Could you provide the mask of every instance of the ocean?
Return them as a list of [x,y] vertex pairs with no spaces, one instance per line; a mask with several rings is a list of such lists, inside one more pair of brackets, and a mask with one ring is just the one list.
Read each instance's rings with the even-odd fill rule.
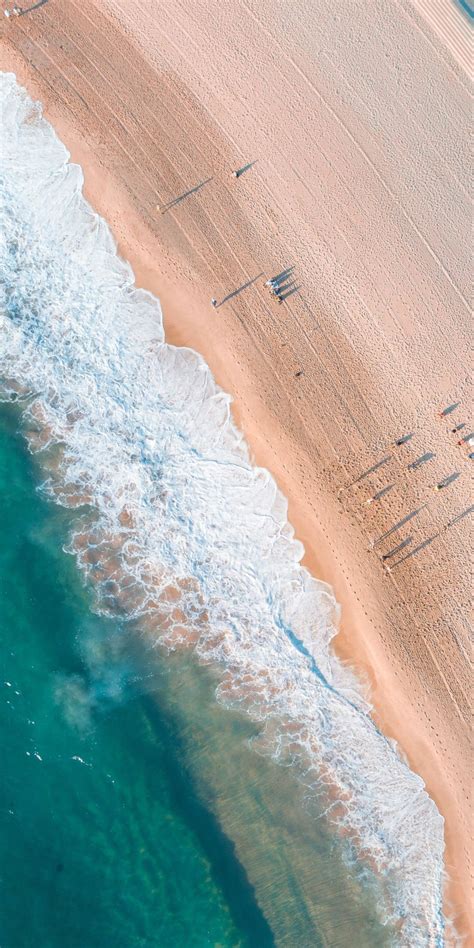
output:
[[119,257],[107,226],[82,197],[82,173],[26,93],[9,73],[1,78],[2,127],[1,172],[0,448],[2,523],[0,574],[3,671],[2,884],[1,948],[31,945],[224,945],[433,946],[447,943],[442,898],[444,875],[443,821],[422,782],[371,720],[369,699],[352,671],[338,662],[331,647],[339,616],[331,590],[300,566],[303,551],[287,521],[287,504],[268,472],[252,465],[246,444],[232,421],[229,396],[219,389],[198,353],[165,344],[159,303],[151,294],[135,288],[132,269]]

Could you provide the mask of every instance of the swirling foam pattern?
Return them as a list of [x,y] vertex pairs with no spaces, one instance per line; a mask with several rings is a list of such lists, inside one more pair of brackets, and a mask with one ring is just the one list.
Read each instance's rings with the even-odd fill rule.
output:
[[300,566],[303,550],[287,520],[287,504],[268,472],[251,464],[247,447],[230,416],[230,397],[217,387],[207,366],[197,352],[165,344],[159,303],[151,294],[135,288],[132,269],[119,258],[108,227],[82,197],[82,169],[69,163],[66,149],[11,73],[1,79],[3,142],[1,158],[1,267],[4,299],[0,321],[0,370],[4,379],[3,397],[24,397],[24,419],[31,450],[38,451],[47,474],[45,488],[59,503],[80,508],[71,548],[96,587],[98,608],[133,619],[150,641],[170,648],[193,647],[202,661],[213,662],[222,672],[216,698],[262,721],[263,745],[279,760],[290,763],[311,792],[325,795],[328,817],[338,826],[345,848],[382,881],[385,918],[397,927],[397,944],[413,947],[445,944],[445,922],[442,911],[443,859],[443,821],[420,778],[411,772],[394,745],[377,730],[369,715],[370,707],[354,675],[336,659],[330,646],[339,613],[330,589]]

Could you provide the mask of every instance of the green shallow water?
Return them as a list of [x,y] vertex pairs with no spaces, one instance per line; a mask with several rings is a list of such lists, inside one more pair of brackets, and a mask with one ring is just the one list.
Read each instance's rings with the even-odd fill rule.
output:
[[0,739],[2,758],[0,789],[0,948],[76,948],[151,946],[378,946],[388,944],[388,932],[376,919],[373,893],[365,892],[343,863],[333,835],[304,808],[303,791],[288,768],[279,767],[249,747],[248,739],[257,736],[257,727],[243,717],[219,708],[213,696],[215,682],[211,670],[198,667],[191,655],[162,656],[117,623],[92,615],[91,598],[72,559],[63,552],[71,514],[43,500],[35,489],[40,475],[19,434],[17,412],[4,406],[0,408],[0,630],[1,634]]
[[148,699],[128,693],[129,701],[122,700],[132,670],[110,654],[111,679],[98,667],[99,682],[90,681],[95,659],[84,661],[84,654],[115,633],[111,623],[93,618],[73,560],[61,552],[66,518],[64,512],[42,502],[35,490],[31,462],[20,439],[12,434],[13,418],[4,414],[0,431],[0,519],[3,526],[0,544],[0,624],[2,639],[1,728],[2,768],[0,807],[1,814],[1,948],[24,946],[95,946],[272,944],[270,932],[254,902],[252,892],[232,854],[220,855],[224,841],[215,821],[197,801],[188,777],[170,743],[170,732]]

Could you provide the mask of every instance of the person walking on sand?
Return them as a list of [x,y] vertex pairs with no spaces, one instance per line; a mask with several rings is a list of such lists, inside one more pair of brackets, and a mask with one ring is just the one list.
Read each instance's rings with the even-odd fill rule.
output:
[[212,298],[211,301],[211,306],[215,308],[217,305],[217,300],[216,298]]

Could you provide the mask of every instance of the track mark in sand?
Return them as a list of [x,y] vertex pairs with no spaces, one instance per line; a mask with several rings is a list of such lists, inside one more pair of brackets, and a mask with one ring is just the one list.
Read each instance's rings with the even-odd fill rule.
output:
[[[412,0],[396,0],[402,13],[409,22],[411,27],[414,27],[424,40],[431,48],[437,56],[449,70],[454,79],[461,84],[466,91],[469,92],[471,84],[469,80],[470,76],[470,70],[469,68],[466,76],[463,67],[459,70],[457,65],[454,67],[448,50],[448,56],[445,55],[447,51],[446,46],[440,47],[434,41],[433,32],[430,28],[426,18],[420,13],[416,9]],[[449,0],[454,4],[458,0]]]
[[[467,200],[470,200],[470,192],[463,180],[457,177],[449,162],[448,164],[436,148],[436,161],[443,166],[446,172],[450,174],[457,185],[463,192]],[[338,75],[338,81],[343,83],[350,92],[350,93],[358,102],[361,109],[368,111],[369,107],[368,103],[361,97],[344,73],[340,72]],[[332,65],[331,61],[324,49],[321,53],[321,59],[325,59],[330,68]],[[404,113],[409,114],[406,109]]]
[[[470,304],[428,241],[398,199],[374,164],[370,157],[334,109],[328,102],[293,57],[285,53],[285,58],[291,62],[294,68],[312,90],[335,120],[342,128],[355,147],[363,157],[384,189],[390,197],[395,206],[397,206],[431,256],[435,261],[466,309],[470,312]],[[251,16],[272,40],[270,32],[253,12],[245,0],[240,1]]]
[[[186,62],[191,70],[191,65],[184,55],[182,46],[185,44],[176,45],[166,32],[165,34],[160,27],[157,27],[160,33],[165,36],[166,40],[177,52],[180,58]],[[197,48],[196,43],[190,33],[185,29],[181,23],[177,23],[177,27],[182,33],[191,47]],[[336,173],[342,187],[344,187],[353,198],[353,196],[345,181],[337,171]],[[318,143],[317,142],[316,147],[318,151],[332,169],[332,165]],[[284,154],[275,146],[275,142],[272,142],[272,154],[278,154],[284,159]],[[270,35],[267,29],[261,25],[260,22],[250,10],[250,14],[261,27],[262,31],[266,33],[266,35]],[[418,283],[415,287],[411,279],[409,284],[413,287],[415,299],[418,292]],[[233,93],[234,98],[244,105],[242,100],[234,88]],[[267,162],[273,169],[274,173],[278,173],[270,158],[267,156]],[[289,79],[285,77],[285,80],[290,88],[293,88]],[[431,311],[426,303],[426,311],[429,315]],[[287,56],[286,59],[293,65],[291,58]],[[261,73],[262,81],[265,81],[265,75]],[[330,250],[332,258],[335,259],[332,251]],[[344,131],[345,126],[339,122]],[[324,103],[324,99],[319,96],[320,100]],[[258,67],[254,64],[254,70]],[[401,205],[398,203],[397,205],[400,209]],[[247,4],[243,4],[247,9]],[[316,95],[316,89],[312,87],[315,92]],[[283,183],[280,175],[280,181]],[[222,127],[219,122],[220,129]]]
[[425,21],[428,26],[443,44],[470,79],[472,71],[472,35],[470,31],[470,25],[466,20],[463,12],[457,7],[457,3],[463,4],[463,0],[453,0],[449,3],[443,0],[410,0],[411,5]]
[[[347,417],[351,418],[357,430],[358,426],[356,420],[353,418],[348,405],[345,400],[341,398],[340,393],[337,397],[334,389],[334,395],[335,399],[340,401],[344,404],[343,414]],[[222,231],[219,232],[221,239],[226,245],[228,252],[232,255],[240,266],[240,262],[232,250],[230,245],[223,236]],[[320,361],[320,357],[317,355],[316,351],[312,345],[306,333],[305,334],[308,341],[311,349],[315,354],[318,361]],[[213,244],[208,241],[209,251],[214,254],[214,249]],[[161,126],[163,136],[166,136],[166,133]],[[366,406],[367,415],[371,415],[367,406]],[[362,433],[359,428],[360,436],[363,437]],[[361,394],[359,400],[363,401]],[[261,347],[257,347],[261,353]],[[289,393],[289,397],[291,397],[291,393]],[[303,419],[304,416],[299,416]],[[376,420],[373,420],[374,425]],[[330,386],[332,388],[332,381]],[[281,378],[278,380],[281,382]],[[147,109],[148,107],[145,105]],[[155,120],[156,122],[156,115]],[[188,239],[189,241],[189,234]],[[268,309],[267,312],[268,315]]]
[[[44,46],[32,38],[32,36],[24,30],[24,34],[28,41],[40,51],[44,59],[48,60],[53,68],[60,74],[66,85],[70,87],[73,97],[78,95],[95,118],[99,126],[104,126],[105,124],[98,114],[92,107],[89,101],[84,100],[83,96],[79,94],[64,71],[59,65],[58,62],[51,57]],[[152,193],[157,193],[154,185],[129,153],[124,144],[117,136],[108,124],[108,132],[114,139],[119,150],[123,152],[136,170],[139,176],[145,180]],[[94,95],[94,89],[78,67],[71,63],[71,68],[91,90]],[[103,103],[106,109],[112,116],[123,130],[126,138],[128,137],[126,128],[117,116],[106,103]],[[65,103],[69,109],[68,103]],[[95,93],[99,99],[101,98]]]
[[[164,37],[165,43],[169,44],[169,47],[175,50],[180,59],[188,63],[188,60],[184,59],[183,49],[183,45],[185,48],[187,41],[187,37],[189,37],[189,32],[188,34],[185,30],[183,36],[184,36],[183,43],[179,44],[174,43],[170,36],[166,33],[164,33],[161,26],[157,28],[158,32]],[[212,120],[222,131],[222,126],[216,120],[214,116],[212,116]],[[229,134],[225,133],[227,139],[234,142],[234,139]],[[259,185],[264,185],[264,177],[259,181]],[[189,41],[190,43],[195,46],[195,44],[192,44],[192,40],[190,38]],[[346,311],[347,313],[347,307],[344,303]],[[189,67],[191,70],[191,66],[189,63]],[[394,315],[391,309],[392,316]],[[410,282],[413,284],[413,281]]]
[[[466,723],[458,702],[446,677],[438,661],[430,644],[428,636],[423,633],[423,628],[420,624],[415,614],[409,606],[405,598],[404,603],[405,608],[409,615],[414,625],[418,630],[423,641],[426,652],[429,654],[434,666],[436,667],[439,677],[443,682],[447,692],[450,697],[452,705],[454,706],[459,719],[464,726]],[[389,574],[390,579],[396,587],[401,598],[402,592],[400,587],[393,575]]]
[[[286,379],[278,375],[275,369],[274,361],[270,354],[266,355],[261,345],[257,343],[254,335],[250,330],[246,325],[247,334],[252,338],[255,349],[266,364],[269,373],[269,377],[274,376],[282,389],[287,392],[290,402],[292,395],[291,389],[285,389],[285,383]],[[61,68],[45,51],[39,43],[28,36],[29,41],[46,55],[46,57],[60,73],[68,85],[70,85],[65,74]],[[133,167],[138,170],[140,170],[136,162],[126,147],[117,137],[112,130],[110,133],[115,140],[119,148],[125,153]],[[307,430],[308,435],[310,438],[310,431],[307,427],[308,421],[306,414],[301,411],[293,401],[293,409],[298,416],[302,428]],[[90,86],[79,67],[71,64],[76,73],[82,77],[88,86]],[[226,243],[229,252],[234,258],[240,266],[238,259],[227,242],[221,235],[223,242]],[[140,205],[138,197],[130,188],[127,181],[125,181],[128,190],[130,190],[138,204]],[[215,251],[212,243],[207,240],[210,253],[215,256]],[[120,127],[122,128],[126,138],[130,137],[127,133],[127,129],[120,121]],[[88,107],[100,123],[97,113],[91,107],[89,102]],[[103,101],[104,106],[114,115],[113,109]],[[151,182],[142,172],[142,176],[151,187]],[[271,315],[267,309],[267,315]],[[73,42],[69,36],[70,42]],[[145,210],[142,205],[142,210]],[[202,231],[202,236],[205,236]]]
[[[413,289],[413,295],[415,299],[418,293],[419,295],[419,286],[420,285],[416,284],[416,290],[412,279],[410,283]],[[191,45],[196,46],[189,37],[189,33],[183,30],[182,30],[184,37],[190,41]],[[167,35],[166,40],[173,48],[178,49],[171,39]],[[181,48],[184,43],[179,46],[179,54],[182,59],[183,57],[182,48]],[[426,311],[431,314],[432,310],[431,311],[426,303]],[[287,183],[280,178],[280,182],[287,187]],[[270,161],[270,164],[273,168],[274,172],[278,173],[274,167],[272,166]],[[322,154],[323,154],[320,148],[317,150]],[[332,251],[330,251],[332,259],[333,258]],[[407,327],[401,327],[403,330]],[[345,306],[346,311],[347,313],[347,306]],[[187,60],[184,61],[188,62]],[[268,157],[267,162],[268,164]]]
[[[344,307],[349,318],[351,318],[350,313],[346,304],[343,300],[341,303]],[[331,249],[330,249],[328,245],[328,251],[335,262],[337,260],[336,259],[333,254]],[[375,328],[377,324],[375,322],[374,324],[374,328]],[[364,305],[361,300],[361,305]]]

